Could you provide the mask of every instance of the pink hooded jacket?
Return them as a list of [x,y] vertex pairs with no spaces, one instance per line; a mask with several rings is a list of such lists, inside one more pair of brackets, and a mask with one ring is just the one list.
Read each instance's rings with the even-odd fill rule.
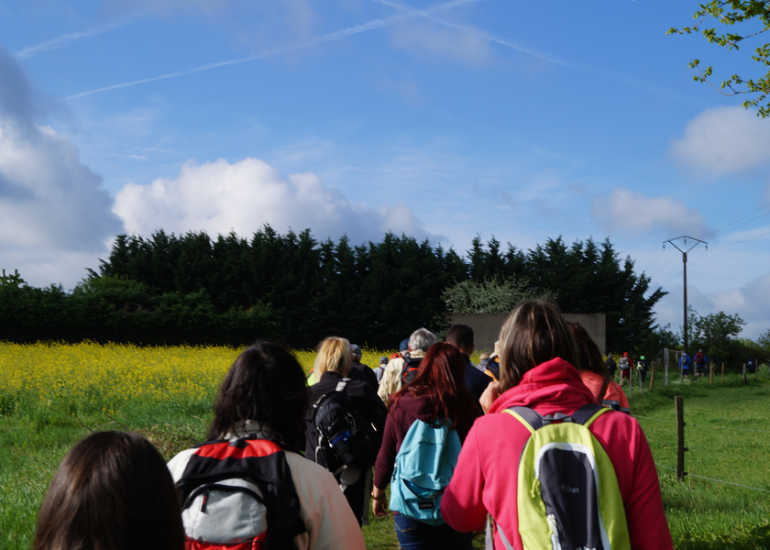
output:
[[[519,457],[530,433],[517,419],[508,414],[494,414],[515,406],[527,406],[544,416],[559,412],[571,414],[586,403],[596,403],[595,398],[583,383],[577,370],[563,359],[555,358],[525,373],[520,383],[498,397],[486,416],[476,420],[463,445],[453,477],[442,499],[441,507],[443,518],[452,528],[464,532],[484,530],[487,513],[491,514],[515,549],[522,550],[522,543],[518,532],[517,495]],[[663,507],[659,483],[652,454],[643,432],[637,421],[629,415],[610,410],[595,420],[589,429],[605,449],[615,468],[625,510],[633,550],[671,550],[673,545]],[[495,528],[494,541],[496,550],[505,548]]]

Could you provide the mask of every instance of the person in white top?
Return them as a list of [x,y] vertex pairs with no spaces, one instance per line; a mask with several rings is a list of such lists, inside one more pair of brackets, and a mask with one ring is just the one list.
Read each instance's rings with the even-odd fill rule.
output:
[[[248,436],[275,441],[283,449],[300,505],[299,515],[306,530],[294,538],[297,550],[365,550],[364,540],[358,522],[333,476],[328,470],[309,460],[294,450],[301,445],[304,432],[304,419],[310,400],[303,370],[294,356],[280,346],[264,342],[257,342],[242,353],[235,361],[218,391],[213,420],[207,439],[211,441],[219,439],[236,439]],[[189,449],[178,454],[167,464],[175,483],[181,478],[190,459],[197,449]]]

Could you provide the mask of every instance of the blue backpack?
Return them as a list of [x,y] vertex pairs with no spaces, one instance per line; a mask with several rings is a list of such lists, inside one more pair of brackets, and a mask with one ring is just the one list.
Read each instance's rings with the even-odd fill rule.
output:
[[398,452],[392,479],[389,509],[432,526],[438,526],[444,523],[440,510],[440,500],[451,479],[461,448],[461,443],[456,430],[450,428],[449,421],[437,421],[432,424],[417,420],[409,428]]

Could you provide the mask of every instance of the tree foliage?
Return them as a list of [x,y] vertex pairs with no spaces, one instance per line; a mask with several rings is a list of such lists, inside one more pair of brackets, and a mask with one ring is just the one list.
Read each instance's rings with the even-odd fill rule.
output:
[[[697,21],[692,27],[672,28],[666,34],[688,34],[700,32],[709,42],[730,50],[738,50],[744,41],[758,36],[770,30],[770,3],[765,1],[751,0],[713,0],[700,6],[693,17]],[[764,103],[770,90],[770,44],[765,43],[755,49],[752,59],[759,63],[762,71],[767,70],[765,74],[755,78],[749,78],[735,74],[724,80],[718,88],[709,80],[713,73],[713,67],[701,68],[699,59],[693,59],[688,66],[699,73],[692,78],[699,82],[708,84],[724,95],[759,94],[752,99],[747,99],[742,103],[745,108],[758,107],[758,116],[764,118],[770,115],[770,101]],[[722,25],[732,28],[737,25],[748,32],[718,32],[716,27],[704,26],[705,21],[713,19]]]
[[247,240],[232,233],[211,238],[203,232],[174,235],[159,231],[148,237],[119,235],[107,259],[69,294],[55,286],[44,289],[28,287],[17,274],[0,277],[0,331],[8,340],[65,340],[128,341],[147,344],[202,343],[246,344],[257,338],[277,339],[293,347],[309,348],[328,335],[343,335],[355,343],[391,349],[421,325],[440,333],[445,328],[447,311],[509,311],[519,300],[551,291],[563,311],[571,313],[607,313],[607,345],[614,350],[638,347],[653,328],[652,308],[664,293],[649,288],[649,278],[634,273],[631,258],[621,259],[608,240],[598,245],[590,239],[567,246],[560,237],[526,252],[508,243],[505,250],[494,237],[485,245],[477,236],[466,256],[409,237],[386,234],[382,241],[353,246],[348,239],[317,241],[310,232],[280,234],[267,225]]
[[468,280],[462,281],[442,291],[442,300],[448,313],[508,313],[521,301],[542,296],[549,297],[551,293],[547,292],[532,291],[526,279],[520,281],[515,278],[500,278],[494,275],[492,278],[480,281]]
[[690,306],[688,310],[689,344],[690,349],[685,351],[691,352],[703,349],[705,354],[717,363],[735,361],[739,353],[740,344],[738,336],[746,322],[737,314],[731,315],[721,311],[717,313],[701,316]]

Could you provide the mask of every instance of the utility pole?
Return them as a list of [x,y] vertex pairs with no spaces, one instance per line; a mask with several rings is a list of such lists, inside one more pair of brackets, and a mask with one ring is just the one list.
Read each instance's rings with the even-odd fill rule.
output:
[[[681,236],[663,242],[663,247],[665,250],[665,244],[669,243],[682,253],[684,281],[683,293],[684,299],[684,314],[683,337],[683,349],[686,355],[688,346],[688,312],[687,289],[687,254],[699,244],[703,243],[708,251],[708,242],[688,236]],[[683,240],[683,246],[686,247],[688,239],[695,242],[690,247],[684,250],[678,246],[674,241]],[[691,380],[695,381],[695,368],[693,363],[690,369],[692,376]]]

